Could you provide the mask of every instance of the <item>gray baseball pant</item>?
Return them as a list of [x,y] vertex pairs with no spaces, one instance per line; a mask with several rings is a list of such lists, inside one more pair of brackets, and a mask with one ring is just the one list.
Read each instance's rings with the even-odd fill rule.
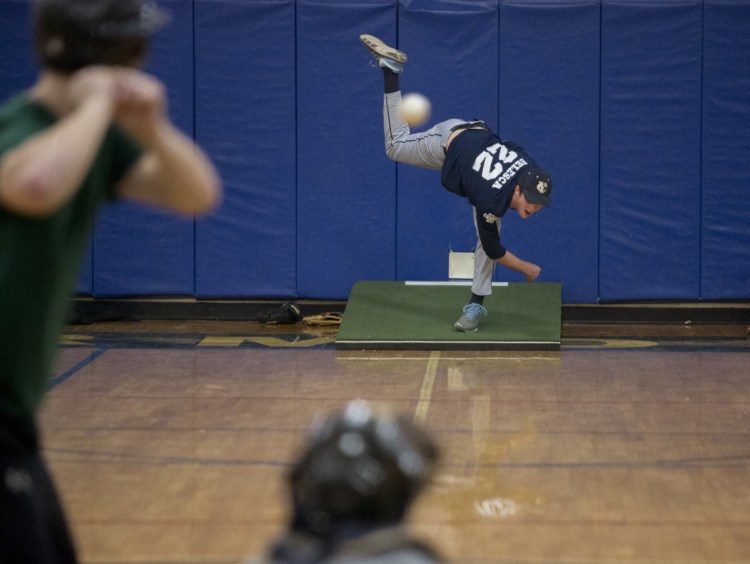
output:
[[[468,122],[471,120],[451,119],[438,123],[428,130],[412,134],[408,124],[403,120],[400,110],[402,99],[401,91],[384,94],[383,116],[384,120],[385,150],[389,158],[397,162],[428,169],[441,170],[445,157],[445,144],[454,127]],[[496,261],[486,256],[477,232],[477,241],[474,260],[474,276],[472,284],[472,292],[477,295],[490,295],[492,291],[492,277]],[[473,222],[476,230],[476,212],[472,207]],[[498,217],[497,223],[499,232],[502,223]]]

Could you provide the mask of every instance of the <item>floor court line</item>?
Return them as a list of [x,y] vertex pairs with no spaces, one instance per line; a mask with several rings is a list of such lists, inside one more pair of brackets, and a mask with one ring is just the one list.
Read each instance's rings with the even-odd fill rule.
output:
[[102,348],[96,350],[87,357],[66,371],[50,380],[47,387],[47,391],[53,388],[64,382],[73,376],[79,371],[87,366],[108,350],[106,348]]
[[[750,453],[736,455],[665,459],[657,459],[634,461],[621,460],[617,461],[561,462],[548,461],[530,462],[503,462],[474,464],[476,468],[491,469],[629,469],[658,468],[664,470],[682,471],[687,469],[708,468],[746,467],[750,458]],[[54,456],[54,461],[67,463],[108,464],[175,465],[222,466],[261,466],[292,467],[291,462],[282,460],[250,460],[231,459],[227,460],[192,457],[170,457],[102,452],[60,448],[45,448],[44,452]],[[441,466],[446,470],[465,467],[463,463],[445,463]]]
[[425,373],[423,379],[419,397],[414,417],[414,422],[422,426],[425,422],[430,402],[436,374],[440,358],[440,351],[433,351],[430,354]]
[[147,465],[160,465],[237,466],[259,466],[292,467],[291,462],[278,460],[249,460],[231,459],[227,460],[204,458],[189,456],[182,457],[166,456],[154,456],[134,454],[127,454],[112,452],[102,452],[64,448],[44,448],[45,452],[55,456],[55,461],[71,463],[85,462],[87,464],[118,464],[123,463]]
[[[557,356],[506,356],[502,355],[492,356],[485,355],[481,356],[440,356],[440,360],[457,361],[481,361],[494,362],[506,360],[512,361],[549,360],[560,361],[559,353]],[[339,352],[338,359],[349,361],[376,361],[380,362],[391,361],[423,361],[429,357],[421,356],[410,356],[406,357],[402,356],[385,357],[381,356],[349,356]],[[351,351],[344,351],[347,353]]]

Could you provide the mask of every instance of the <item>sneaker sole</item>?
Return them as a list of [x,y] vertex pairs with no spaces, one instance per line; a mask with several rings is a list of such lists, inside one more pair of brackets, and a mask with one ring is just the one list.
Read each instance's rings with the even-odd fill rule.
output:
[[399,63],[405,63],[408,58],[406,54],[401,51],[390,47],[374,36],[366,34],[360,35],[360,40],[374,55],[395,61]]
[[478,329],[478,327],[473,329],[466,329],[457,324],[454,324],[454,327],[458,330],[462,332],[476,332]]

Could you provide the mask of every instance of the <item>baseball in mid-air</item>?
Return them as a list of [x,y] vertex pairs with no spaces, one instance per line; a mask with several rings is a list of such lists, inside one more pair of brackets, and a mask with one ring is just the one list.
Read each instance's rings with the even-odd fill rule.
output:
[[428,98],[421,94],[417,93],[408,93],[403,96],[402,100],[401,111],[403,119],[411,126],[419,126],[423,124],[429,119],[431,112],[431,104]]

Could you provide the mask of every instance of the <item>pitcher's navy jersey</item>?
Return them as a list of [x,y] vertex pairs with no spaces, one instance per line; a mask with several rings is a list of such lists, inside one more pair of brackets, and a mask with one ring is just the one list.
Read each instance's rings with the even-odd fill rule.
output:
[[506,252],[500,241],[497,219],[505,214],[510,204],[517,181],[517,176],[529,166],[536,164],[521,146],[510,141],[504,141],[488,129],[468,129],[452,140],[447,152],[441,175],[441,182],[446,189],[462,197],[466,197],[475,208],[477,228],[483,249],[489,258],[496,259],[503,257]]

